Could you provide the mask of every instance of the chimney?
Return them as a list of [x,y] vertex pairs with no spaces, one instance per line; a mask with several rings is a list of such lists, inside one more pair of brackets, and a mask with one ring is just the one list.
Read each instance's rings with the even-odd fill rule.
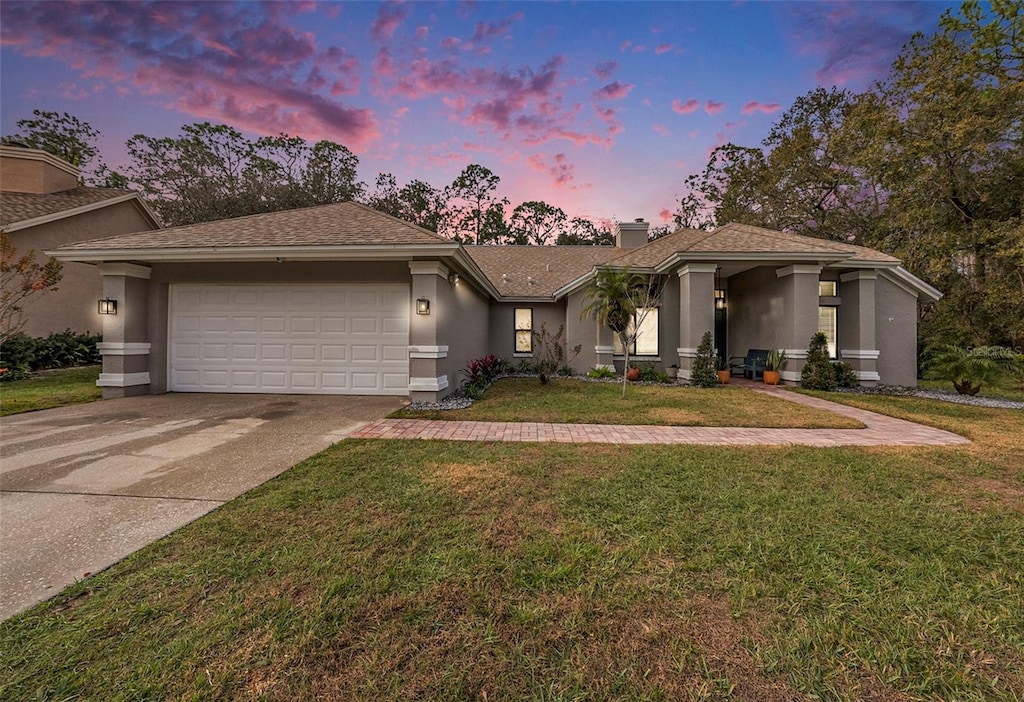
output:
[[649,224],[642,218],[638,218],[633,222],[617,222],[615,228],[616,246],[623,249],[631,249],[638,248],[648,243],[648,234]]
[[47,152],[22,146],[2,145],[0,149],[0,191],[9,192],[48,194],[72,189],[78,187],[79,169],[63,160]]

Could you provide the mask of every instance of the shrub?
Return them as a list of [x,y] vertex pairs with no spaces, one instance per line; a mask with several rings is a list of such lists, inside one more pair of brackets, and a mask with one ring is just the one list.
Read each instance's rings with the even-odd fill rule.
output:
[[836,377],[834,368],[828,356],[827,345],[827,336],[822,332],[818,332],[812,335],[808,350],[807,360],[801,372],[801,388],[829,391],[836,389]]
[[1024,367],[1024,356],[1016,354],[1012,349],[996,346],[989,346],[972,349],[956,346],[947,346],[933,355],[928,364],[925,377],[930,379],[951,381],[958,394],[976,395],[984,384],[997,385],[1004,381],[1007,373],[1018,372]]
[[8,368],[6,372],[0,375],[0,381],[4,382],[26,378],[30,372],[42,370],[99,364],[101,360],[96,344],[101,340],[101,336],[87,333],[77,333],[67,330],[43,338],[30,337],[23,333],[12,335],[0,347],[0,367]]
[[713,345],[711,331],[705,331],[697,350],[692,369],[690,381],[691,385],[698,387],[713,387],[718,385],[718,379],[715,364],[716,355]]
[[472,399],[479,399],[494,380],[501,375],[507,374],[511,369],[511,364],[508,360],[491,354],[471,361],[461,372],[466,378],[462,387],[464,394]]
[[837,387],[842,388],[854,388],[859,386],[859,381],[852,366],[846,362],[838,361],[832,363],[834,371]]
[[540,331],[534,332],[539,358],[535,363],[538,375],[542,384],[548,384],[550,377],[558,373],[562,369],[568,366],[583,347],[580,343],[572,349],[570,354],[563,339],[564,335],[564,325],[560,325],[558,332],[552,335],[542,322]]
[[587,372],[587,376],[594,379],[610,379],[618,377],[616,373],[613,369],[606,367],[596,367]]

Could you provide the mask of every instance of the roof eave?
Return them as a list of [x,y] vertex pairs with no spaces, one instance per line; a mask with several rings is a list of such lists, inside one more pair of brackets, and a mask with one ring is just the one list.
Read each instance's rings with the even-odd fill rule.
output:
[[293,261],[342,260],[406,260],[425,255],[455,256],[460,245],[454,242],[450,244],[396,245],[376,244],[372,245],[286,246],[237,247],[147,248],[58,249],[46,251],[48,255],[63,261],[89,263],[120,261],[165,262],[235,261],[239,262],[289,260]]
[[882,276],[889,280],[898,286],[914,294],[920,299],[922,296],[936,302],[943,297],[943,293],[911,273],[901,266],[896,266],[882,271]]
[[106,199],[53,213],[11,223],[1,227],[5,234],[57,221],[126,202],[133,202],[142,215],[151,221],[155,229],[163,229],[162,225],[152,211],[134,191],[121,196]]

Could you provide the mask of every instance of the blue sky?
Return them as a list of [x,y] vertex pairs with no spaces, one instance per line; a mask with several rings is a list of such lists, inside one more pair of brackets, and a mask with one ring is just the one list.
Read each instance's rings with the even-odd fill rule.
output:
[[881,78],[912,31],[933,32],[949,2],[402,2],[155,3],[21,2],[6,0],[0,6],[0,127],[6,135],[35,108],[70,112],[102,132],[101,151],[114,167],[125,160],[124,141],[134,134],[176,135],[181,125],[199,121],[226,122],[253,136],[283,132],[344,143],[360,157],[360,178],[371,185],[380,171],[392,172],[401,183],[417,178],[444,187],[469,163],[482,163],[502,178],[500,192],[512,201],[543,200],[595,220],[646,218],[661,224],[683,193],[685,176],[703,169],[711,149],[727,141],[756,146],[793,99],[820,85],[862,90]]

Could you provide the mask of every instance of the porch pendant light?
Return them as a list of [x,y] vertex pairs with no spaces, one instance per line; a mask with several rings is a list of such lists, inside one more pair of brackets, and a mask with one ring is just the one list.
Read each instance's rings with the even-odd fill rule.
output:
[[724,310],[726,307],[726,293],[721,283],[720,267],[717,267],[715,273],[715,288],[714,292],[715,308],[718,310]]

